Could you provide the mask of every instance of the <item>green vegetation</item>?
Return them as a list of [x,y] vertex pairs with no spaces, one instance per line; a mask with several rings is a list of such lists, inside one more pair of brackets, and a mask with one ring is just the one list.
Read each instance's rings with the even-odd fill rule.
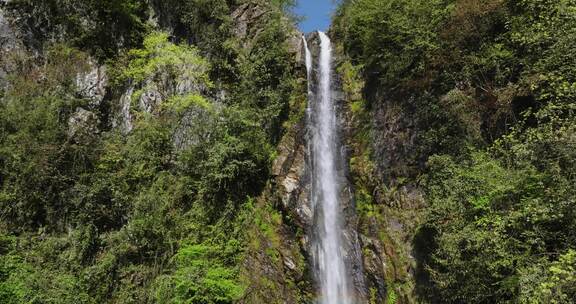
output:
[[140,45],[148,27],[146,23],[149,12],[146,0],[125,0],[121,1],[107,0],[68,1],[64,0],[15,0],[4,4],[9,12],[20,18],[26,32],[30,34],[25,40],[26,45],[42,50],[52,39],[67,41],[74,46],[88,51],[100,59],[107,58],[115,55],[119,49],[127,49]]
[[[21,0],[2,5],[30,35],[25,38],[28,46],[42,55],[36,58],[26,51],[14,53],[17,65],[7,78],[9,86],[2,88],[0,103],[0,303],[231,303],[244,297],[247,282],[241,281],[240,272],[250,240],[248,233],[255,224],[250,197],[260,196],[268,179],[275,145],[282,133],[295,85],[294,59],[287,46],[289,19],[284,19],[284,11],[291,2],[209,1],[35,1]],[[90,56],[106,64],[109,83],[105,100],[97,105],[78,94],[77,76],[90,71]],[[256,26],[262,29],[257,36],[237,37],[231,27],[231,13],[244,3],[257,3],[266,13]],[[112,126],[118,100],[132,86],[130,112],[133,129],[125,135]],[[78,107],[88,111],[95,122],[90,131],[70,133]],[[175,35],[164,33],[150,21],[154,7],[160,23],[170,20]],[[151,90],[158,90],[163,99],[158,105],[143,105],[140,98]]]
[[[21,30],[26,49],[4,50],[0,62],[8,65],[0,87],[0,303],[221,303],[265,301],[311,302],[314,297],[299,238],[303,232],[293,219],[277,210],[270,171],[280,138],[305,116],[305,84],[287,42],[292,36],[291,0],[120,0],[15,0],[0,4],[4,14]],[[339,6],[331,33],[336,45],[339,79],[349,104],[351,175],[354,183],[359,232],[371,240],[363,246],[370,303],[576,303],[576,55],[576,2],[572,0],[344,0]],[[79,76],[92,71],[94,64],[105,65],[108,83],[100,103],[79,93]],[[131,131],[117,129],[119,119],[130,119]],[[119,101],[129,99],[129,110]],[[409,258],[414,248],[415,263]]]
[[[572,258],[576,243],[575,189],[576,179],[575,128],[576,58],[573,53],[576,36],[576,3],[572,1],[525,0],[519,1],[493,0],[469,1],[360,0],[343,2],[335,19],[333,34],[341,40],[343,52],[355,66],[360,67],[365,81],[364,95],[368,101],[364,105],[353,99],[352,112],[369,126],[371,122],[362,116],[385,108],[391,121],[409,121],[414,135],[414,154],[399,157],[410,170],[393,170],[383,177],[392,179],[387,184],[409,183],[425,190],[428,207],[416,238],[418,253],[418,301],[449,303],[571,303],[576,299],[572,282],[575,275]],[[360,159],[352,170],[361,173],[370,161]],[[357,184],[368,188],[375,183],[368,178],[358,177]],[[369,174],[378,177],[383,173],[368,169]],[[383,141],[370,146],[396,144]],[[378,163],[377,155],[371,154],[372,161]],[[373,210],[362,202],[360,208]],[[366,130],[360,129],[359,134],[366,134]]]

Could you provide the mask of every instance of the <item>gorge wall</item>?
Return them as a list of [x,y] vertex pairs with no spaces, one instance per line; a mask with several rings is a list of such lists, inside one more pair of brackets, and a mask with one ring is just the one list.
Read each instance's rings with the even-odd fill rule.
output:
[[[315,211],[311,195],[313,182],[308,109],[320,84],[307,80],[304,42],[289,11],[291,1],[237,0],[102,1],[52,0],[0,0],[0,303],[316,303],[321,296],[312,258]],[[500,0],[467,1],[359,0],[341,2],[328,35],[333,43],[332,93],[340,141],[336,171],[343,181],[339,199],[343,215],[343,256],[359,303],[569,303],[576,301],[574,264],[576,260],[575,162],[576,5],[574,1]],[[320,42],[317,32],[305,35],[313,60],[310,79],[317,79]]]

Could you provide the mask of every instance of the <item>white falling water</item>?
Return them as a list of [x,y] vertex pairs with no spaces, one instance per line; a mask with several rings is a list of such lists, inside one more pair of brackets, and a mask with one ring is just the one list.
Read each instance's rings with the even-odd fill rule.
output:
[[[312,67],[312,56],[308,46],[306,38],[303,36],[302,38],[305,50],[305,62],[307,71],[307,75],[309,81],[310,79]],[[308,84],[309,89],[310,88],[310,84]]]
[[[337,165],[339,155],[337,151],[337,122],[332,87],[332,48],[330,40],[325,33],[319,32],[320,42],[320,54],[318,66],[318,84],[315,98],[310,98],[310,103],[316,102],[308,107],[311,109],[310,126],[312,133],[311,145],[312,161],[312,205],[319,214],[315,216],[314,229],[316,234],[313,250],[313,257],[318,271],[317,276],[320,284],[322,304],[347,304],[353,302],[350,292],[350,287],[342,250],[342,243],[343,227],[341,221],[340,194],[342,186],[339,181],[340,180]],[[308,60],[308,49],[306,61],[309,78],[311,78],[312,59]]]

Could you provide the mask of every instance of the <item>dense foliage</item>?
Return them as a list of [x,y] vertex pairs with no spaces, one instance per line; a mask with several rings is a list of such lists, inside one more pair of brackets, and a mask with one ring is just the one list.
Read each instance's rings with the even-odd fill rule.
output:
[[408,0],[345,0],[338,12],[333,32],[341,41],[346,55],[363,73],[365,82],[366,112],[398,103],[414,123],[417,154],[403,158],[412,166],[412,170],[392,176],[416,184],[425,190],[429,206],[415,246],[420,250],[418,289],[421,301],[449,303],[571,303],[576,301],[574,257],[576,246],[576,191],[576,137],[576,57],[573,52],[576,39],[576,2],[539,0],[426,1]]
[[[283,285],[244,268],[247,254],[263,255],[273,266],[253,264],[271,272],[284,268],[279,249],[285,247],[277,229],[285,220],[262,195],[270,178],[270,167],[285,126],[302,117],[302,109],[288,109],[296,94],[305,95],[305,88],[295,75],[295,59],[288,49],[291,21],[286,10],[294,1],[228,0],[14,0],[0,2],[1,11],[20,29],[25,48],[2,49],[0,92],[0,303],[228,303],[279,294],[281,289],[298,288],[293,280]],[[417,268],[412,272],[409,262],[396,257],[382,274],[387,287],[370,286],[370,301],[409,302],[415,288],[417,301],[435,303],[576,303],[576,55],[576,4],[575,0],[343,0],[339,7],[331,34],[341,56],[338,69],[353,119],[351,174],[355,180],[360,232],[378,235],[388,256],[411,255],[394,234],[387,234],[388,215],[402,217],[406,189],[421,189],[426,203],[423,219],[412,214],[417,235],[407,248],[416,248]],[[105,65],[109,81],[101,101],[96,102],[80,91],[79,76],[91,72],[96,64]],[[297,251],[294,271],[304,274],[304,257]],[[379,134],[396,123],[395,134]],[[373,248],[365,248],[365,258],[373,258]],[[260,280],[250,288],[246,284],[249,279]],[[254,12],[254,20],[238,20]],[[311,299],[314,295],[302,294],[297,299]]]
[[97,0],[82,1],[42,0],[18,0],[6,2],[6,8],[24,21],[23,26],[28,34],[25,41],[30,47],[41,49],[50,41],[65,39],[74,46],[89,50],[95,55],[101,58],[112,56],[121,48],[128,48],[137,46],[142,42],[147,26],[145,22],[149,13],[146,1],[138,0],[121,1],[107,0],[103,1]]
[[[294,60],[286,43],[290,20],[283,17],[288,1],[278,1],[272,4],[256,1],[31,1],[11,1],[4,7],[27,35],[26,42],[29,50],[17,50],[11,55],[16,64],[0,94],[0,303],[229,303],[243,297],[245,288],[239,273],[248,240],[246,234],[253,223],[251,198],[260,195],[268,178],[275,144],[280,136],[294,85]],[[98,104],[78,93],[78,77],[90,71],[95,61],[88,58],[94,58],[107,65],[109,84],[104,101]],[[231,30],[232,12],[241,5],[256,3],[267,14],[259,20],[262,29],[256,37],[239,37]],[[128,113],[132,128],[128,132],[118,129],[116,112],[124,95],[132,99]],[[143,105],[141,97],[151,90],[162,92],[162,102],[156,105]],[[174,30],[173,36],[158,30],[161,25]],[[159,26],[150,20],[155,10]]]

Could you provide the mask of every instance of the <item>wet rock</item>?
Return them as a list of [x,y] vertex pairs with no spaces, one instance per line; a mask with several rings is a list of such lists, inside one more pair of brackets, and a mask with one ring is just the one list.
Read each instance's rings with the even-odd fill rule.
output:
[[[309,142],[311,138],[311,130],[307,125],[307,117],[303,117],[298,123],[294,125],[281,142],[278,148],[278,156],[274,162],[272,171],[276,178],[276,191],[280,198],[282,209],[306,234],[300,237],[300,246],[309,258],[312,254],[312,245],[316,232],[312,227],[320,214],[315,214],[311,196],[312,181],[311,176],[312,161],[309,151]],[[364,282],[364,273],[362,259],[362,253],[358,234],[356,230],[357,222],[353,197],[353,192],[350,186],[347,161],[348,157],[348,149],[341,149],[338,154],[337,159],[343,160],[337,166],[339,181],[343,187],[340,196],[344,220],[344,237],[342,247],[350,276],[360,302],[367,298],[367,293]],[[344,126],[346,122],[343,113],[344,95],[337,90],[334,94],[340,126]],[[309,44],[314,60],[318,61],[320,48],[317,33],[308,34]],[[312,70],[312,79],[316,79],[318,71],[316,62]],[[312,94],[317,91],[317,83],[313,80],[310,86]],[[301,43],[294,40],[294,48],[302,48]],[[334,79],[334,87],[340,87],[339,79]],[[302,55],[299,60],[304,60]],[[301,41],[301,35],[297,39]],[[342,136],[346,135],[344,130]],[[316,97],[312,95],[312,100]]]

